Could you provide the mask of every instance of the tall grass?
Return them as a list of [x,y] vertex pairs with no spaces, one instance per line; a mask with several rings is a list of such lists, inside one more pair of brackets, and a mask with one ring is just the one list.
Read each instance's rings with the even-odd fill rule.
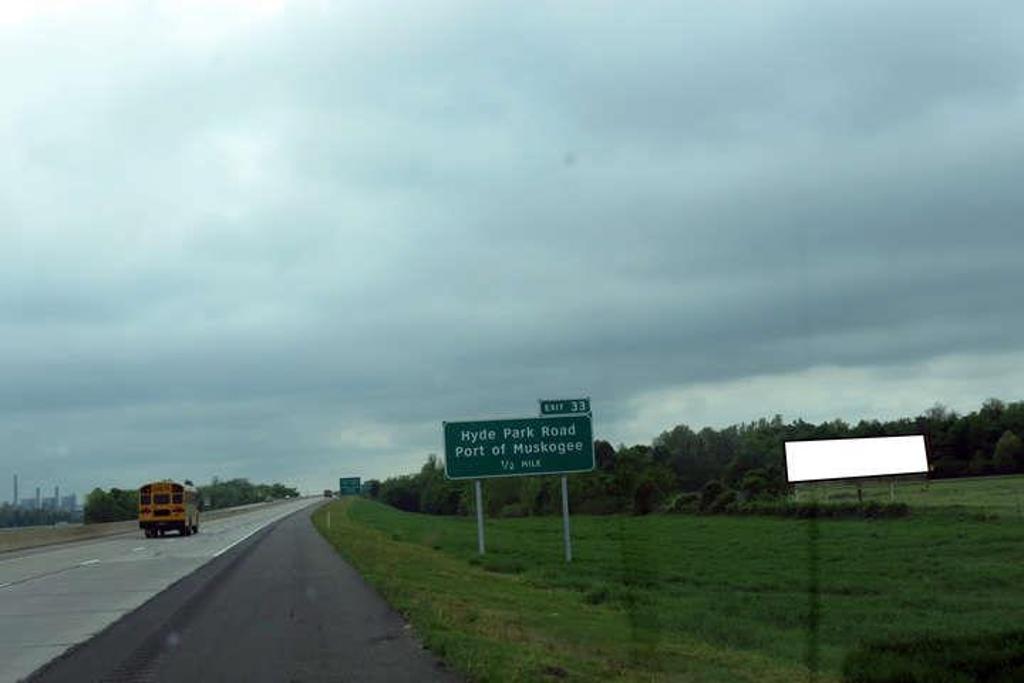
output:
[[564,564],[559,518],[487,520],[487,555],[477,556],[474,520],[411,514],[361,500],[333,506],[335,525],[324,534],[408,617],[428,642],[454,666],[477,680],[569,679],[753,681],[841,680],[845,660],[872,643],[928,637],[958,640],[995,635],[1013,627],[1024,613],[1024,524],[1014,515],[962,514],[941,508],[902,519],[814,519],[683,515],[573,517],[574,563]]

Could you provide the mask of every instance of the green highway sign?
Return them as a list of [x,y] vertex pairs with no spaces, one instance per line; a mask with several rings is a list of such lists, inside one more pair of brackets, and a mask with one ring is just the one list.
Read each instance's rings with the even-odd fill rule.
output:
[[581,398],[577,399],[572,399],[540,400],[540,415],[589,414],[591,411],[589,398]]
[[572,416],[454,422],[445,422],[443,426],[445,447],[445,474],[450,479],[474,479],[496,477],[578,472],[594,470],[594,457],[591,419],[588,414]]
[[343,477],[339,479],[339,491],[340,495],[359,495],[361,492],[361,481],[360,477]]

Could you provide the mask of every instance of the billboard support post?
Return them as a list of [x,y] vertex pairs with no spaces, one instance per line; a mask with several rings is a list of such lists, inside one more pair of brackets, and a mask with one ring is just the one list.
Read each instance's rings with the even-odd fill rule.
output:
[[561,482],[563,522],[565,553],[565,559],[567,563],[572,563],[572,549],[570,529],[569,507],[568,496],[567,475],[561,475]]
[[478,552],[481,556],[485,554],[485,545],[482,500],[482,485],[480,479],[474,480],[475,490],[475,496],[477,519]]

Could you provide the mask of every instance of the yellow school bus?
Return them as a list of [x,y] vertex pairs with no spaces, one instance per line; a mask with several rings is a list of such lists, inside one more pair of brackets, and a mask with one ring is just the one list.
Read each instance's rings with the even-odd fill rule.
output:
[[139,488],[139,526],[148,538],[163,536],[167,530],[177,530],[180,535],[188,536],[199,531],[199,522],[198,490],[187,479],[183,485],[170,480],[164,480],[146,484]]

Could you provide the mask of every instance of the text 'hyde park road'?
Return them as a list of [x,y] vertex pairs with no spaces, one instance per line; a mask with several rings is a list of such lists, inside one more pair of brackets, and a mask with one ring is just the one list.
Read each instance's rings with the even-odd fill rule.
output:
[[446,475],[452,479],[460,479],[539,474],[553,474],[593,470],[594,458],[591,419],[589,415],[573,415],[569,416],[444,423],[445,457]]

